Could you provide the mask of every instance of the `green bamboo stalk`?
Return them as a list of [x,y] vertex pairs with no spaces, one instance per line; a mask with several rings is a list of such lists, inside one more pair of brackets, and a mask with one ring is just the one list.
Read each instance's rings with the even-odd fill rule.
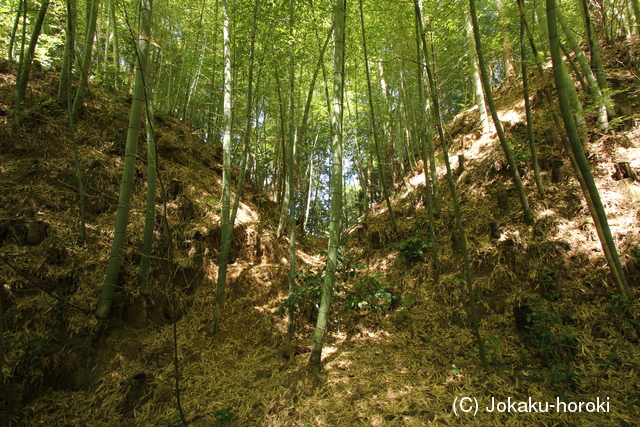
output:
[[113,51],[114,73],[114,87],[116,91],[119,89],[120,67],[119,42],[118,27],[115,12],[115,6],[114,4],[115,0],[109,0],[109,19],[112,26],[113,36]]
[[431,98],[434,109],[434,118],[440,134],[441,146],[447,171],[446,176],[452,199],[456,222],[456,227],[460,236],[461,249],[465,274],[465,281],[469,297],[469,302],[471,311],[470,315],[472,326],[479,352],[480,359],[483,366],[487,365],[485,346],[479,328],[479,319],[477,311],[474,286],[469,256],[465,229],[463,225],[459,199],[457,193],[449,159],[447,142],[444,135],[438,100],[438,95],[437,86],[434,75],[431,68],[425,36],[422,26],[421,10],[419,0],[414,0],[419,29],[423,43],[425,55],[425,66],[429,82]]
[[125,150],[125,158],[113,240],[105,279],[103,283],[101,295],[96,312],[97,323],[95,329],[96,335],[101,335],[105,330],[111,307],[122,261],[122,256],[128,223],[133,182],[135,171],[135,163],[138,139],[141,123],[141,115],[145,100],[144,74],[147,68],[149,50],[150,28],[152,5],[152,0],[141,0],[140,7],[139,33],[137,41],[137,53],[138,65],[136,70],[134,90]]
[[583,178],[593,205],[591,213],[598,230],[602,246],[608,246],[607,260],[620,294],[627,298],[631,296],[626,278],[620,262],[616,247],[611,234],[605,210],[600,198],[598,190],[581,143],[573,117],[571,113],[567,91],[566,82],[562,70],[564,66],[560,52],[557,25],[557,6],[555,0],[546,0],[548,26],[555,81],[561,113],[572,151]]
[[633,12],[635,18],[636,30],[635,29],[636,34],[640,35],[640,4],[638,0],[631,0],[631,4]]
[[[574,85],[573,86],[573,81],[566,67],[562,67],[563,78],[565,79],[566,83],[567,93],[571,109],[583,147],[586,147],[588,142],[588,130],[584,116],[584,112],[580,98]],[[571,63],[570,58],[569,61]]]
[[345,19],[346,0],[336,0],[334,14],[334,32],[335,36],[333,114],[331,122],[332,136],[332,194],[327,265],[317,323],[314,336],[310,358],[310,366],[320,369],[322,348],[328,321],[337,263],[338,250],[340,243],[342,207],[342,136],[343,126],[342,122],[343,114],[342,106],[344,81]]
[[79,197],[79,209],[80,213],[79,218],[79,234],[78,241],[80,244],[84,244],[86,237],[86,229],[85,225],[86,221],[86,199],[84,187],[84,182],[82,170],[80,162],[79,151],[76,138],[75,137],[75,125],[72,114],[71,93],[71,87],[68,87],[67,102],[68,119],[70,138],[72,145],[72,151],[74,162],[76,178],[77,189]]
[[482,48],[480,33],[476,10],[476,4],[475,0],[469,0],[470,12],[472,23],[475,43],[482,83],[487,103],[489,107],[504,154],[512,174],[512,178],[518,194],[524,213],[526,223],[533,223],[533,216],[530,209],[523,184],[509,144],[506,139],[503,128],[499,119],[497,109],[495,104]]
[[607,112],[609,118],[614,117],[615,113],[613,108],[612,101],[609,95],[609,87],[603,64],[600,45],[599,45],[591,17],[588,4],[588,0],[581,0],[579,3],[582,10],[591,56],[591,67],[596,77],[600,89],[605,99]]
[[59,82],[58,95],[58,104],[65,107],[68,103],[68,98],[70,98],[72,67],[75,55],[74,54],[76,23],[76,0],[67,0],[66,17],[65,44],[62,64]]
[[149,279],[149,273],[153,240],[153,235],[155,220],[155,215],[157,180],[157,153],[154,128],[154,118],[151,88],[149,85],[150,80],[148,75],[145,72],[143,75],[145,90],[146,122],[147,146],[147,188],[145,212],[145,219],[143,235],[143,242],[139,275],[139,285],[142,298],[144,316],[148,318],[148,307],[149,299],[148,295]]
[[544,188],[541,181],[540,173],[534,136],[532,122],[533,122],[531,105],[529,97],[529,87],[525,41],[525,30],[526,16],[521,13],[520,28],[520,36],[521,68],[523,87],[523,94],[525,106],[527,129],[527,133],[532,159],[532,165],[537,189],[541,198],[544,197]]
[[28,48],[23,59],[21,58],[21,66],[19,67],[18,78],[16,84],[15,97],[16,117],[20,117],[20,110],[25,99],[26,89],[35,53],[36,45],[42,29],[43,24],[49,4],[49,0],[43,0],[41,4],[37,18],[34,25]]
[[277,201],[281,202],[279,221],[276,233],[277,240],[282,237],[285,229],[285,221],[289,203],[289,183],[287,179],[287,167],[286,163],[287,139],[285,106],[280,85],[279,69],[276,63],[276,75],[279,106],[280,118],[280,132],[281,136],[282,152],[280,156],[275,156],[281,163],[280,167],[273,173],[279,178],[279,185],[277,189]]
[[[547,75],[544,71],[541,58],[539,54],[530,29],[525,19],[525,28],[535,60],[537,73],[543,83],[545,97],[556,128],[558,130],[562,144],[569,158],[575,175],[581,187],[591,213],[595,211],[595,208],[584,179],[568,140],[562,123],[557,110],[555,99],[552,94],[548,82]],[[601,241],[605,241],[599,218],[594,216],[594,223]],[[603,245],[606,259],[612,264],[613,260],[610,249],[607,245]],[[517,0],[521,15],[524,16],[524,4],[523,0]],[[612,270],[614,277],[614,281],[618,277],[617,270]],[[547,22],[545,13],[543,22]],[[544,13],[544,6],[542,8],[542,13]]]
[[14,48],[15,44],[15,38],[22,13],[23,9],[23,2],[26,0],[18,0],[16,15],[12,28],[12,31],[10,37],[8,51],[8,60],[13,61]]
[[586,77],[590,94],[596,104],[598,111],[598,127],[605,132],[608,128],[608,115],[606,105],[606,101],[598,84],[596,77],[590,67],[589,63],[567,23],[559,7],[557,7],[555,13],[568,41],[570,46],[577,58],[584,76]]
[[77,120],[83,108],[83,104],[87,89],[92,55],[93,42],[96,31],[98,8],[99,0],[91,0],[91,2],[88,6],[87,14],[85,38],[82,61],[79,70],[80,76],[73,105],[73,109],[72,113],[74,120]]
[[219,259],[216,298],[212,327],[213,334],[217,333],[219,322],[220,312],[223,306],[225,297],[225,288],[229,253],[231,245],[232,231],[233,227],[230,221],[230,182],[232,116],[231,105],[232,77],[231,62],[231,51],[229,33],[228,0],[222,0],[223,23],[224,67],[224,120],[225,124],[224,128],[223,145],[223,178],[222,205],[221,246]]
[[[78,240],[80,244],[84,244],[86,237],[86,197],[84,187],[84,182],[77,142],[75,135],[75,125],[72,113],[72,98],[71,75],[71,69],[73,58],[75,31],[75,1],[67,0],[67,18],[66,16],[67,39],[65,45],[65,57],[63,61],[63,67],[60,79],[58,98],[60,104],[66,103],[68,118],[69,133],[72,146],[72,151],[75,169],[77,189],[79,196],[79,236]],[[65,67],[67,67],[65,76]]]
[[365,69],[367,79],[368,97],[370,109],[370,116],[372,132],[374,140],[376,158],[377,160],[381,186],[383,191],[383,195],[385,199],[394,231],[397,237],[399,233],[396,220],[390,200],[389,193],[387,186],[385,170],[383,166],[380,152],[374,105],[372,94],[371,80],[369,66],[365,33],[364,18],[362,10],[362,0],[360,0],[361,35],[362,35]]
[[491,125],[484,96],[482,89],[482,85],[474,41],[473,28],[470,15],[466,13],[466,36],[468,40],[467,45],[468,54],[472,69],[472,74],[471,78],[473,83],[474,93],[479,112],[480,119],[482,126],[483,134],[487,134],[491,132]]
[[[420,131],[418,136],[420,142],[423,160],[423,166],[425,177],[425,196],[427,204],[427,214],[429,226],[429,233],[431,240],[431,248],[434,264],[434,275],[437,279],[439,275],[440,266],[438,256],[438,245],[435,230],[435,215],[439,213],[439,201],[436,207],[432,196],[431,189],[432,184],[437,183],[437,175],[430,177],[428,165],[431,159],[432,171],[435,171],[435,158],[433,140],[431,132],[427,131],[426,120],[422,113],[427,111],[428,107],[424,101],[422,84],[423,74],[422,70],[423,66],[421,50],[420,46],[422,30],[422,26],[420,8],[418,1],[414,1],[415,30],[416,34],[417,64],[418,99],[419,125]],[[429,54],[425,52],[425,56]]]
[[255,50],[255,39],[259,2],[256,0],[254,2],[250,48],[248,74],[247,105],[245,119],[245,131],[243,137],[243,156],[239,173],[233,205],[230,220],[232,229],[234,226],[241,195],[249,157],[252,131],[253,93],[254,56]]
[[[294,172],[295,170],[295,147],[296,143],[295,124],[295,83],[294,79],[295,75],[295,60],[294,21],[294,13],[293,0],[289,0],[289,23],[290,51],[289,74],[290,87],[289,88],[289,103],[288,108],[290,113],[289,128],[289,138],[286,156],[288,160],[287,168],[289,187],[289,220],[290,231],[289,246],[290,250],[289,259],[289,292],[291,296],[295,292],[296,238],[295,192]],[[295,331],[294,312],[294,308],[289,306],[288,334],[291,339]]]

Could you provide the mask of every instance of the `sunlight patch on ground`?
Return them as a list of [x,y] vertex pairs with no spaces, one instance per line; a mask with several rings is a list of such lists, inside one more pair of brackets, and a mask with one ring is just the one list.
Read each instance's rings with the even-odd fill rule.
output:
[[384,330],[377,330],[363,327],[361,332],[359,341],[364,342],[381,342],[391,337],[392,334]]
[[240,223],[258,222],[259,219],[257,213],[249,208],[246,204],[240,202],[239,207],[237,212],[236,221]]
[[425,183],[425,174],[423,173],[419,174],[417,174],[417,175],[409,179],[409,184],[410,182],[411,186],[416,187],[419,185],[424,185]]
[[[306,253],[303,249],[297,249],[296,252],[297,258],[302,261],[308,265],[318,268],[323,264],[325,260],[325,256],[317,254],[310,255]],[[298,244],[297,248],[300,246]]]
[[328,357],[336,352],[339,349],[336,347],[328,346],[324,346],[322,352],[322,356],[323,358]]
[[[579,217],[572,221],[568,221],[558,224],[558,241],[563,241],[569,243],[570,249],[567,253],[567,258],[580,253],[584,253],[589,254],[589,262],[594,263],[597,257],[602,255],[601,246],[596,230],[591,217]],[[576,228],[582,230],[582,233],[575,233]]]
[[631,167],[636,169],[640,168],[640,148],[631,147],[627,148],[623,147],[617,147],[615,154],[614,161],[621,162],[629,162]]
[[[472,159],[485,157],[488,153],[497,148],[499,144],[498,136],[492,122],[491,127],[492,131],[481,135],[479,139],[473,134],[463,135],[463,144],[464,150],[462,151],[467,159]],[[498,111],[498,115],[501,122],[505,124],[513,125],[524,120],[523,115],[517,110],[524,107],[524,101],[515,105],[514,109],[508,110],[502,110]],[[450,158],[453,170],[457,166],[457,160],[454,159],[458,153],[450,152]],[[456,164],[454,167],[454,161]]]
[[500,120],[503,124],[508,122],[511,126],[512,125],[523,120],[520,113],[514,110],[501,110],[503,111],[498,111],[498,115]]
[[464,153],[466,158],[469,159],[481,158],[485,156],[490,152],[496,147],[497,139],[497,135],[494,131],[493,133],[484,134],[469,147],[468,147]]
[[550,217],[554,217],[552,216],[557,215],[556,211],[555,211],[551,209],[545,209],[537,212],[537,218],[540,219]]

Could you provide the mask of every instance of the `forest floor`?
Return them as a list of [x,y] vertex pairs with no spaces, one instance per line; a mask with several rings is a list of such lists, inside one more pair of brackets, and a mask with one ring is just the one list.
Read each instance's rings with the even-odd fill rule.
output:
[[[441,178],[442,211],[436,226],[442,267],[437,278],[429,255],[422,256],[428,228],[423,200],[424,174],[415,169],[398,184],[393,200],[401,235],[393,236],[386,209],[381,207],[345,232],[338,291],[323,353],[324,370],[319,374],[307,370],[315,304],[327,240],[305,237],[298,246],[299,320],[294,340],[286,340],[286,318],[278,313],[287,295],[288,242],[275,237],[279,207],[247,185],[234,234],[227,297],[218,334],[210,336],[220,238],[221,158],[213,147],[205,146],[190,126],[171,117],[156,117],[161,182],[154,254],[160,261],[152,273],[151,309],[145,320],[137,281],[144,216],[146,165],[138,162],[127,246],[107,336],[93,341],[94,312],[109,255],[128,119],[128,101],[97,87],[76,130],[88,196],[87,243],[77,244],[78,217],[73,160],[64,113],[54,102],[57,86],[53,72],[35,71],[29,103],[20,126],[12,123],[13,76],[9,64],[0,66],[0,272],[6,348],[0,424],[8,426],[182,426],[177,406],[175,348],[181,405],[190,426],[268,426],[627,426],[640,425],[640,311],[638,305],[617,298],[591,218],[539,95],[533,96],[545,198],[537,196],[526,152],[523,104],[517,87],[501,87],[499,106],[515,151],[518,155],[536,221],[526,226],[495,135],[481,135],[477,110],[464,111],[449,126],[453,155],[464,154],[465,166],[457,174],[481,320],[479,329],[487,346],[488,367],[481,366],[468,316],[468,305],[447,187]],[[632,170],[640,169],[640,105],[635,78],[615,60],[636,49],[624,44],[610,49],[609,74],[619,117],[611,134],[589,133],[589,157],[636,301],[640,279],[640,187],[635,179],[614,176],[614,164],[628,162]],[[444,166],[438,157],[439,176],[443,178]],[[141,135],[139,156],[147,148]],[[171,257],[162,256],[173,245]]]

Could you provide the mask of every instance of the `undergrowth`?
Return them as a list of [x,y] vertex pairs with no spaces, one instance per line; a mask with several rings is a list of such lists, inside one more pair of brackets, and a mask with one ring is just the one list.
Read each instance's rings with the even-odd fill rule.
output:
[[[396,308],[401,308],[397,315],[401,317],[406,315],[415,298],[414,294],[406,294],[401,297],[396,295],[398,284],[397,280],[387,280],[381,272],[370,273],[365,271],[365,267],[361,265],[353,267],[354,255],[342,249],[339,253],[332,300],[332,312],[345,314],[350,311],[371,311],[388,312]],[[317,308],[319,306],[326,274],[326,265],[320,271],[307,266],[297,273],[296,278],[298,284],[293,291],[283,302],[274,315],[283,315],[293,308],[294,314],[299,313],[311,304]],[[338,315],[334,317],[338,322],[342,317]]]

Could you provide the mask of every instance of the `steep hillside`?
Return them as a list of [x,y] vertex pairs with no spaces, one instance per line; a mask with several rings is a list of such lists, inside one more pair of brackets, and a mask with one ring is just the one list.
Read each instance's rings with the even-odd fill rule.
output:
[[[53,71],[34,74],[32,99],[40,101],[28,106],[21,125],[15,126],[7,112],[11,109],[14,79],[9,65],[4,63],[0,92],[5,115],[0,143],[0,264],[6,347],[4,368],[5,384],[2,409],[7,425],[39,424],[58,425],[70,413],[69,425],[105,423],[112,426],[127,405],[118,395],[126,396],[130,378],[144,378],[144,389],[167,399],[167,407],[145,416],[143,423],[158,424],[172,416],[170,376],[173,322],[183,319],[203,341],[210,330],[220,238],[221,157],[215,148],[205,144],[189,125],[170,117],[155,117],[160,177],[151,281],[149,318],[144,320],[138,280],[146,185],[146,144],[141,134],[127,243],[106,340],[91,342],[95,309],[109,256],[119,189],[130,102],[97,89],[76,129],[87,199],[87,243],[78,245],[78,209],[73,160],[65,113],[53,100],[57,86]],[[246,301],[268,300],[285,290],[285,267],[279,262],[286,252],[275,243],[272,222],[279,212],[275,204],[254,193],[249,182],[239,209],[232,245],[228,286],[231,301],[222,314],[225,319],[219,340],[240,339],[253,313],[245,310]],[[60,412],[50,402],[68,400],[75,405]],[[254,312],[253,321],[271,322],[268,313]],[[180,341],[190,336],[186,330],[180,330]],[[166,387],[166,396],[155,389]],[[242,307],[243,316],[233,316]],[[164,368],[169,375],[162,381]],[[97,405],[97,412],[88,408]]]
[[[78,214],[73,161],[64,112],[55,103],[55,78],[45,70],[35,74],[30,103],[19,127],[10,116],[13,82],[11,66],[2,66],[0,97],[4,114],[0,136],[0,266],[5,345],[4,386],[0,413],[5,425],[107,426],[182,425],[177,407],[176,386],[188,425],[271,426],[495,426],[512,425],[623,426],[640,424],[639,386],[640,314],[637,304],[617,298],[590,216],[540,94],[535,96],[535,127],[546,194],[537,197],[526,150],[523,105],[517,87],[502,86],[498,105],[520,164],[536,221],[526,225],[495,135],[481,135],[477,109],[462,112],[447,128],[453,139],[454,166],[468,240],[480,314],[480,331],[487,346],[489,367],[481,367],[468,317],[468,299],[442,157],[438,157],[443,210],[435,225],[442,269],[434,271],[429,253],[423,170],[415,170],[398,185],[393,201],[401,235],[394,237],[384,203],[345,233],[332,320],[323,355],[325,370],[319,375],[307,371],[308,353],[322,278],[324,239],[306,238],[298,248],[299,289],[293,298],[287,300],[288,242],[274,238],[279,207],[249,186],[245,192],[234,234],[227,298],[218,335],[210,336],[220,240],[220,153],[203,143],[190,126],[171,117],[156,117],[161,191],[157,198],[157,225],[149,319],[144,319],[137,281],[144,215],[145,143],[141,137],[127,247],[107,337],[93,341],[94,311],[108,259],[121,172],[130,101],[96,89],[77,131],[88,199],[87,244],[77,244]],[[589,156],[635,299],[640,278],[640,189],[636,178],[617,175],[615,165],[625,161],[633,172],[640,169],[640,134],[636,80],[612,53],[608,63],[618,116],[611,134],[590,133]],[[293,340],[286,339],[286,304],[294,307],[300,320]],[[528,411],[490,411],[493,400],[529,403]],[[460,398],[478,399],[478,416],[460,413]],[[635,45],[615,45],[610,52],[635,52]]]

